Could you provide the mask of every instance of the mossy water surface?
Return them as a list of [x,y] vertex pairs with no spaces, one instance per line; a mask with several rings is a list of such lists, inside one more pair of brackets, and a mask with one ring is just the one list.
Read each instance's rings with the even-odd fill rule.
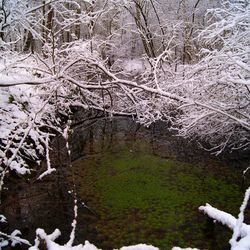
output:
[[100,247],[104,249],[118,248],[124,245],[143,243],[152,244],[163,250],[167,250],[177,245],[183,247],[189,246],[204,249],[225,249],[232,233],[217,225],[215,225],[198,211],[198,207],[207,202],[218,208],[231,213],[237,215],[242,196],[239,185],[235,184],[233,180],[237,176],[232,176],[229,170],[223,168],[223,173],[217,170],[209,169],[203,166],[162,158],[152,153],[148,141],[140,140],[128,145],[123,144],[119,149],[107,149],[97,155],[89,156],[75,162],[73,166],[79,196],[85,201],[91,212],[80,213],[80,219],[86,221],[86,226],[83,230],[86,237],[94,242]]

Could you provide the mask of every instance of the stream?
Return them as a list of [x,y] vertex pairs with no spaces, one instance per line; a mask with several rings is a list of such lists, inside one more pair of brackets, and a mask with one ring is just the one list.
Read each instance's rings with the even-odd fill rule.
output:
[[[151,244],[158,247],[162,250],[167,250],[175,246],[216,250],[221,249],[230,249],[228,242],[232,234],[230,230],[212,221],[198,211],[198,206],[208,203],[237,217],[244,194],[245,188],[250,183],[247,179],[243,183],[242,170],[247,166],[248,160],[236,154],[225,159],[216,158],[204,150],[199,149],[194,143],[173,135],[167,129],[165,124],[160,122],[149,128],[145,128],[128,118],[114,118],[93,120],[75,128],[70,137],[71,157],[71,165],[63,139],[58,138],[52,143],[55,151],[51,153],[51,160],[57,167],[57,172],[45,178],[41,181],[36,181],[35,177],[30,178],[14,176],[7,183],[8,190],[3,191],[3,202],[1,206],[1,212],[8,218],[8,224],[3,225],[1,230],[10,231],[16,229],[21,230],[24,238],[29,239],[32,243],[35,238],[35,229],[39,227],[50,233],[56,228],[60,229],[62,233],[58,243],[64,243],[68,240],[73,218],[73,196],[72,190],[76,192],[78,204],[77,230],[75,244],[82,243],[87,240],[104,250],[110,250],[126,245],[131,245],[141,243]],[[24,246],[17,249],[25,249]]]

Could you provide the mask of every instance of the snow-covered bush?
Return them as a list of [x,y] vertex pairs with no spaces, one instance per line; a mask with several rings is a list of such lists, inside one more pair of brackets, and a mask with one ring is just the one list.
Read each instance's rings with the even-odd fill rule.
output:
[[30,161],[38,161],[48,151],[49,145],[49,137],[55,132],[56,120],[55,115],[56,117],[55,107],[49,104],[48,105],[49,98],[44,100],[44,92],[39,88],[20,86],[14,86],[12,87],[0,88],[0,110],[1,114],[0,123],[0,152],[1,160],[0,158],[1,169],[0,173],[1,181],[1,189],[6,175],[10,170],[14,170],[17,173],[23,175],[31,172],[29,165]]

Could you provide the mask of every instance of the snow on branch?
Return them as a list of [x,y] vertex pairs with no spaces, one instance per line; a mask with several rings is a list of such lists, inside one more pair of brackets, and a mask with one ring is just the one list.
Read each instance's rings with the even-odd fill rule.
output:
[[[206,214],[211,218],[219,222],[233,230],[233,235],[230,241],[231,246],[231,250],[248,250],[250,247],[250,225],[243,223],[244,217],[244,212],[246,208],[250,195],[250,187],[246,190],[243,202],[240,208],[240,212],[237,220],[235,217],[228,213],[221,211],[216,208],[212,207],[211,205],[207,204],[204,206],[200,206],[199,209],[202,212]],[[238,241],[236,240],[240,237]]]
[[[15,247],[18,244],[23,244],[29,246],[31,246],[31,243],[27,240],[24,239],[19,236],[21,236],[21,232],[18,230],[14,230],[10,235],[2,232],[0,230],[0,249],[4,248],[2,247],[7,247],[10,243],[11,247]],[[5,223],[7,222],[5,216],[1,215],[0,216],[0,223]]]
[[[50,250],[100,250],[102,249],[99,249],[88,241],[85,241],[85,243],[74,246],[70,245],[58,245],[60,244],[54,242],[61,234],[59,230],[57,228],[52,234],[48,235],[46,233],[43,229],[37,229],[36,232],[36,236],[35,245],[29,248],[29,250],[39,250],[39,246],[41,242],[44,242],[47,249]],[[118,250],[159,250],[159,248],[151,246],[144,244],[137,244],[139,245],[123,247]]]
[[[201,206],[199,207],[199,211],[203,212],[203,213],[208,215],[211,218],[219,222],[228,227],[232,230],[234,230],[235,227],[237,222],[237,219],[229,213],[225,212],[213,207],[207,203],[205,206]],[[240,235],[243,237],[250,233],[250,226],[243,223],[240,231]]]
[[[238,237],[242,236],[241,230],[242,230],[244,218],[244,213],[248,203],[250,196],[250,187],[246,190],[243,202],[240,208],[240,212],[238,216],[238,219],[234,228],[233,236],[232,237],[230,241],[230,243],[232,247],[232,249],[236,249],[243,243],[240,243],[241,239],[238,243],[237,241]],[[245,236],[246,237],[247,237],[249,241],[250,237],[250,229]],[[248,246],[248,249],[250,246],[250,241],[246,246],[244,242],[243,246],[244,244],[244,247]],[[245,239],[244,241],[246,241]]]
[[56,169],[51,167],[51,165],[49,153],[49,149],[50,149],[49,144],[49,140],[48,136],[45,140],[46,157],[47,169],[47,170],[40,175],[37,179],[40,180],[47,175],[49,175],[54,172],[56,171]]
[[18,80],[8,79],[1,78],[0,81],[0,87],[8,87],[22,85],[32,85],[49,84],[47,83],[51,82],[55,80],[50,78],[46,79],[46,78],[41,80],[35,79]]
[[[24,244],[30,246],[31,246],[31,243],[30,242],[26,240],[21,238],[19,235],[21,235],[21,232],[19,230],[15,230],[9,235],[4,233],[0,231],[0,236],[5,237],[9,241],[11,242],[11,246],[13,247],[17,245],[18,244]],[[0,248],[2,243],[4,244],[8,244],[5,242],[0,242]]]

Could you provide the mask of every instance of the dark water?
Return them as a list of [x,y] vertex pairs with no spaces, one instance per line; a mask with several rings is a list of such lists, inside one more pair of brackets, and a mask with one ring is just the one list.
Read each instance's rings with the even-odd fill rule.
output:
[[213,222],[198,212],[198,207],[207,202],[236,216],[242,199],[245,182],[242,182],[241,173],[246,161],[238,156],[231,157],[230,161],[218,159],[199,149],[195,145],[180,138],[171,136],[164,124],[160,123],[148,129],[142,127],[128,119],[117,118],[112,121],[101,119],[87,123],[80,127],[76,128],[71,136],[72,164],[71,169],[63,139],[54,140],[52,159],[58,170],[53,176],[47,177],[42,181],[35,181],[35,176],[29,179],[10,178],[8,185],[9,190],[4,192],[3,203],[0,211],[9,218],[9,224],[4,226],[3,230],[19,229],[23,232],[23,236],[31,240],[35,238],[34,232],[37,227],[43,228],[49,233],[58,227],[63,233],[60,239],[61,244],[66,242],[70,231],[70,225],[73,218],[73,197],[67,192],[73,189],[77,192],[79,214],[76,239],[76,243],[81,243],[88,239],[100,248],[107,249],[119,248],[124,245],[143,243],[153,244],[163,250],[170,249],[176,245],[183,247],[199,247],[203,249],[229,249],[227,241],[231,238],[231,232],[223,227]]

